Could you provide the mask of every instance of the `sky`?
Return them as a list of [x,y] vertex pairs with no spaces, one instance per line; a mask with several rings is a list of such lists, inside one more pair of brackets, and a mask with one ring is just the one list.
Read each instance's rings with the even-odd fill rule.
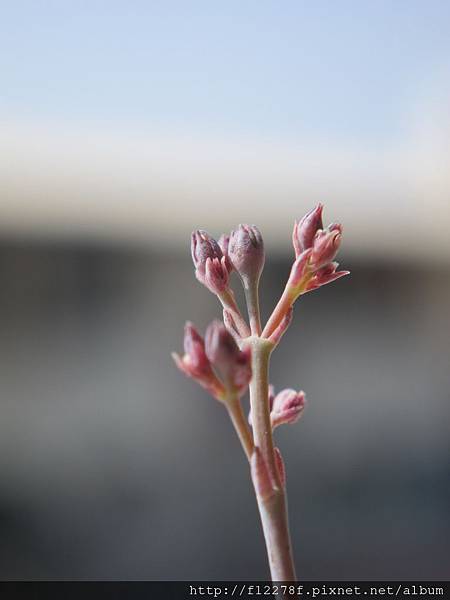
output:
[[[288,226],[318,202],[326,204],[330,220],[346,222],[346,247],[357,256],[398,257],[409,260],[450,261],[450,239],[440,232],[450,218],[450,4],[447,0],[182,1],[0,1],[0,234],[28,235],[165,244],[180,248],[192,229],[199,226],[219,232],[240,222],[257,222],[281,252]],[[421,242],[411,248],[411,238]]]
[[295,139],[301,135],[351,139],[391,139],[403,136],[418,106],[433,100],[444,102],[450,89],[450,2],[442,0],[348,1],[290,1],[202,2],[196,1],[122,2],[0,1],[0,117],[46,121],[114,123],[142,127]]

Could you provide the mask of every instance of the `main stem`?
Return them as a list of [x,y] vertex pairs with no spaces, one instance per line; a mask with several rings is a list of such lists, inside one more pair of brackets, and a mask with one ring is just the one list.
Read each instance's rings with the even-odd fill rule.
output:
[[284,486],[280,478],[275,460],[270,415],[268,392],[268,374],[270,355],[274,345],[268,340],[253,336],[246,340],[252,347],[252,380],[250,386],[250,397],[254,438],[254,443],[259,449],[267,468],[272,485],[273,492],[267,497],[262,497],[257,491],[255,487],[269,561],[272,581],[295,581],[296,577],[292,554],[288,521],[286,496]]

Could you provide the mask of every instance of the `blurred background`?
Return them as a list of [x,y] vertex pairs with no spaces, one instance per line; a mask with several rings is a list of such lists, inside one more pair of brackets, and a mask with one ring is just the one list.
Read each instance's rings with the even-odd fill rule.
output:
[[215,298],[195,281],[189,251],[190,230],[200,227],[217,236],[244,221],[258,224],[266,240],[267,264],[262,283],[262,314],[267,318],[283,287],[292,261],[291,224],[319,201],[325,204],[325,220],[344,223],[344,242],[339,261],[352,275],[302,298],[293,324],[273,358],[271,379],[275,386],[305,389],[309,405],[302,422],[275,432],[287,466],[291,526],[299,576],[304,579],[450,579],[449,351],[450,347],[450,4],[444,0],[233,2],[1,1],[0,40],[0,579],[255,579],[268,577],[263,541],[245,460],[223,408],[174,369],[169,352],[182,349],[182,325],[189,318],[202,330],[220,311]]

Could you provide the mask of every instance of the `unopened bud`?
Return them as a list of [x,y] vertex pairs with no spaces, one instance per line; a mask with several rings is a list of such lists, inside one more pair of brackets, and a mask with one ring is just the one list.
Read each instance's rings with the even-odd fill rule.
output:
[[316,270],[324,266],[333,260],[338,252],[341,241],[342,231],[342,226],[339,224],[334,224],[323,230],[319,230],[314,237],[311,256],[311,267]]
[[309,282],[307,286],[306,291],[311,291],[316,289],[328,283],[329,283],[349,274],[351,271],[336,271],[337,267],[339,266],[337,262],[331,262],[316,271],[314,275]]
[[242,352],[231,335],[222,323],[216,320],[208,326],[205,337],[205,351],[208,358],[212,364],[217,370],[226,387],[233,392],[241,395],[247,387],[251,378],[251,352],[250,347],[246,347]]
[[196,381],[218,399],[221,399],[225,390],[223,385],[216,376],[213,370],[210,362],[206,355],[204,341],[191,322],[187,322],[185,326],[184,341],[184,355],[181,357],[177,354],[173,352],[172,356],[178,368],[188,376]]
[[278,426],[285,423],[293,423],[298,420],[304,409],[305,405],[305,395],[303,391],[297,392],[292,389],[285,389],[277,394],[274,400],[270,417],[272,426],[273,429]]
[[218,244],[221,250],[223,255],[225,258],[225,264],[229,273],[233,270],[233,266],[229,257],[229,253],[228,252],[229,246],[230,236],[226,234],[222,234],[218,240]]
[[223,311],[223,321],[225,326],[236,342],[237,344],[241,337],[236,322],[233,315],[230,310],[225,308]]
[[228,249],[228,253],[231,263],[243,280],[249,279],[258,280],[262,271],[265,260],[265,256],[263,240],[260,232],[256,226],[243,225],[239,225],[239,228],[231,232]]
[[307,213],[299,222],[295,222],[293,234],[293,241],[296,257],[297,257],[307,249],[312,247],[313,240],[316,233],[319,229],[323,229],[322,217],[323,205],[319,203],[316,208]]
[[214,260],[215,259],[221,260],[223,255],[220,247],[216,240],[209,235],[205,230],[197,230],[192,233],[191,240],[191,253],[195,268],[195,273],[198,280],[202,283],[206,285],[205,277],[206,275],[206,264],[208,259]]
[[250,461],[251,471],[251,475],[257,498],[263,501],[267,500],[274,494],[276,490],[270,477],[268,468],[264,459],[258,447],[255,447]]
[[220,294],[229,287],[229,273],[226,264],[226,259],[223,255],[221,259],[216,258],[212,259],[208,257],[205,264],[205,274],[202,282],[213,294]]
[[275,462],[277,469],[281,485],[284,488],[286,484],[286,473],[284,463],[284,459],[283,461],[282,455],[278,447],[274,447],[274,452]]
[[297,288],[302,282],[309,273],[308,266],[309,268],[309,262],[312,250],[308,249],[301,254],[297,257],[292,266],[289,278],[288,285],[293,288]]

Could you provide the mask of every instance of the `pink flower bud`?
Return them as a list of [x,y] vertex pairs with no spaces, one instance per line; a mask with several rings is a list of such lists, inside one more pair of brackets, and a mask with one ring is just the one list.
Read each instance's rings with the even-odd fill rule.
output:
[[226,259],[223,255],[220,260],[217,258],[212,259],[208,257],[205,264],[205,272],[202,283],[214,294],[219,294],[228,288],[229,282],[229,273],[226,264]]
[[262,271],[265,260],[265,256],[263,240],[260,232],[255,226],[243,225],[239,225],[239,228],[231,232],[228,249],[228,254],[232,264],[242,279],[258,279]]
[[311,256],[311,267],[315,270],[324,266],[335,258],[340,246],[342,233],[342,226],[338,224],[333,224],[324,230],[318,230],[314,237]]
[[218,372],[226,387],[230,390],[240,395],[246,390],[251,378],[251,352],[250,347],[246,347],[243,351],[240,350],[232,336],[221,322],[215,320],[208,326],[205,337],[205,351],[208,358]]
[[210,362],[206,355],[204,341],[191,322],[187,322],[185,326],[184,341],[184,354],[182,358],[177,354],[173,352],[172,356],[178,368],[188,376],[193,379],[212,394],[216,399],[221,399],[225,391],[224,387],[215,374],[213,370]]
[[192,233],[191,240],[191,253],[195,268],[195,273],[197,278],[201,283],[205,284],[206,264],[208,258],[212,260],[217,259],[220,261],[222,258],[222,251],[217,241],[213,238],[205,231],[201,230],[197,230]]
[[222,234],[218,240],[218,244],[221,249],[222,253],[226,260],[225,259],[225,264],[229,273],[233,270],[233,266],[229,257],[228,250],[229,246],[230,236],[226,234]]
[[305,395],[303,391],[297,392],[292,389],[285,389],[277,394],[274,400],[271,412],[271,423],[273,429],[278,426],[284,423],[293,423],[298,420],[305,407]]
[[319,203],[316,208],[307,213],[299,222],[295,222],[293,234],[293,241],[296,257],[297,257],[307,249],[312,247],[313,240],[316,233],[319,229],[323,229],[322,217],[323,205]]
[[278,447],[274,447],[275,464],[276,464],[277,469],[281,485],[284,488],[286,484],[286,474],[285,470],[284,461],[282,457],[282,455]]
[[314,275],[307,285],[306,291],[311,291],[316,289],[326,284],[336,280],[350,273],[349,271],[336,271],[337,267],[339,266],[337,262],[331,262],[316,271]]
[[255,447],[250,461],[251,475],[255,490],[258,499],[264,501],[269,499],[275,493],[276,489],[270,477],[266,463],[258,447]]
[[310,256],[311,256],[312,249],[307,249],[301,254],[297,257],[292,266],[289,278],[288,285],[293,288],[296,288],[302,281],[309,272],[308,269]]
[[225,326],[236,342],[237,344],[241,337],[236,322],[231,311],[225,308],[223,311],[223,321]]

